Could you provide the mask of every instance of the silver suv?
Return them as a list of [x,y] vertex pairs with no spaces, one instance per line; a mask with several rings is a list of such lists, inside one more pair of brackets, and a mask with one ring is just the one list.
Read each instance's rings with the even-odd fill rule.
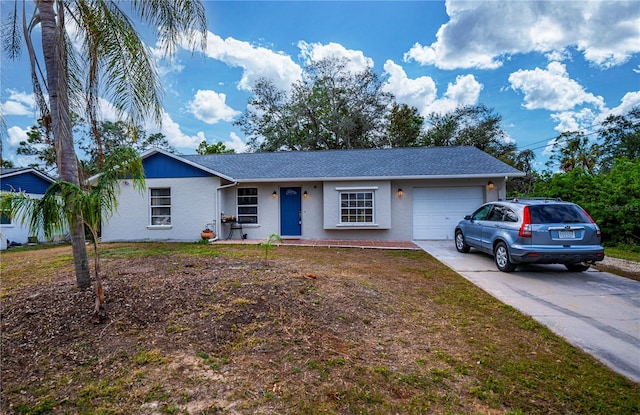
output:
[[471,247],[492,255],[499,271],[509,272],[514,271],[518,264],[527,263],[547,264],[554,263],[564,264],[568,270],[579,272],[587,270],[591,264],[604,259],[604,249],[601,245],[601,233],[599,228],[583,208],[575,204],[554,199],[515,199],[508,201],[496,201],[485,204],[459,222],[455,231],[455,244],[458,252],[467,253]]

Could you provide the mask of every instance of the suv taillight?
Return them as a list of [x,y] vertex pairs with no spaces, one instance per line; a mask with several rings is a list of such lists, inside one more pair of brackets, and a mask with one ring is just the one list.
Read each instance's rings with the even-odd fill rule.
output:
[[523,216],[523,220],[522,224],[520,228],[519,235],[521,237],[532,237],[532,224],[531,224],[529,208],[530,207],[526,206],[524,207]]
[[598,238],[601,238],[601,231],[599,227],[596,223],[584,208],[581,208],[585,214],[594,225],[596,229],[596,234]]

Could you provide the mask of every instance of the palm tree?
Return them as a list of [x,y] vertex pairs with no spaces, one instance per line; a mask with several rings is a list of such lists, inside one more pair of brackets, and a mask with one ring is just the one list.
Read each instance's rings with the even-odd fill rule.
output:
[[594,174],[597,168],[600,155],[600,151],[597,144],[590,144],[587,136],[581,132],[564,132],[556,140],[550,160],[550,163],[558,162],[561,170],[565,172],[571,171],[577,168],[584,170],[590,174]]
[[[206,39],[206,19],[203,4],[196,0],[34,0],[32,12],[27,12],[27,0],[15,0],[9,23],[3,37],[3,44],[11,59],[18,57],[24,43],[28,52],[35,99],[45,128],[53,134],[56,149],[58,174],[61,180],[80,187],[81,181],[71,128],[71,111],[86,115],[93,130],[98,147],[102,148],[97,126],[98,99],[101,94],[111,101],[121,117],[125,118],[129,125],[136,125],[145,118],[152,117],[159,123],[161,118],[161,88],[151,54],[140,38],[127,14],[119,5],[123,3],[129,6],[129,12],[137,15],[155,29],[165,53],[173,53],[181,39],[188,39],[193,49],[196,39],[201,40],[200,47],[204,48]],[[81,209],[76,209],[72,203],[66,206],[75,214],[68,216],[78,288],[86,288],[91,285]],[[42,53],[37,55],[33,37],[41,32]],[[100,151],[99,162],[103,163],[104,157]],[[72,44],[71,32],[75,36],[73,40],[81,41]]]
[[90,187],[84,188],[68,181],[60,180],[53,183],[41,199],[32,198],[25,193],[19,192],[3,192],[0,197],[0,210],[8,212],[11,217],[19,217],[23,225],[27,223],[31,232],[36,234],[43,229],[45,238],[49,239],[52,235],[63,232],[73,218],[82,216],[83,224],[91,231],[94,250],[94,268],[96,297],[93,321],[97,323],[104,321],[107,316],[100,267],[98,245],[98,233],[101,221],[110,217],[117,210],[117,197],[120,191],[119,180],[125,178],[132,179],[135,190],[144,191],[144,171],[141,159],[131,147],[119,147],[105,157],[104,172],[98,175]]

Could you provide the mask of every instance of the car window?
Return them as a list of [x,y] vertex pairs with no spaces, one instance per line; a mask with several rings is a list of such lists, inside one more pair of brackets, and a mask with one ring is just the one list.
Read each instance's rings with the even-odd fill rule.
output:
[[489,213],[492,207],[492,205],[486,205],[481,207],[473,213],[471,220],[485,220]]
[[518,222],[518,217],[516,213],[512,210],[508,208],[505,208],[506,213],[505,211],[504,221],[507,222]]
[[536,205],[530,206],[530,216],[532,224],[561,223],[589,223],[590,221],[583,211],[577,205],[570,205],[550,204],[548,205]]
[[494,205],[493,209],[492,210],[487,219],[487,220],[492,221],[502,221],[506,209],[504,206],[498,205]]

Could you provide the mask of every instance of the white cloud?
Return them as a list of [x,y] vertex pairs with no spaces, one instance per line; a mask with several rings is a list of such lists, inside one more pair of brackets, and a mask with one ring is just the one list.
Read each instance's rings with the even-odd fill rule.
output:
[[21,141],[25,141],[28,139],[27,132],[29,130],[24,130],[17,126],[13,126],[7,129],[7,143],[12,147],[17,147]]
[[611,115],[619,115],[627,113],[634,107],[640,106],[640,91],[633,91],[625,94],[621,100],[621,104],[619,106],[612,109],[606,113],[606,116]]
[[348,61],[347,69],[353,72],[361,72],[374,66],[374,61],[370,58],[366,57],[362,51],[349,49],[337,43],[331,42],[327,44],[315,43],[309,43],[301,41],[297,43],[300,50],[300,55],[305,62],[316,61],[331,57],[337,57],[344,58]]
[[297,81],[301,78],[302,70],[291,58],[283,53],[275,52],[263,47],[256,47],[247,42],[237,40],[231,37],[224,39],[208,31],[207,38],[206,55],[210,58],[219,60],[231,66],[243,68],[243,73],[238,88],[242,90],[250,90],[258,79],[264,77],[272,80],[277,88],[288,90],[293,82]]
[[431,77],[421,76],[415,79],[410,79],[402,67],[391,60],[387,60],[384,65],[385,74],[389,76],[384,88],[387,91],[393,93],[399,102],[418,108],[421,112],[430,105],[437,99],[437,88],[434,81]]
[[604,122],[607,117],[611,115],[620,115],[627,114],[632,108],[640,106],[640,91],[633,91],[627,93],[623,96],[621,100],[620,105],[611,109],[607,109],[603,111],[595,117],[594,116],[593,125],[599,125]]
[[502,65],[504,59],[513,54],[535,52],[543,53],[555,59],[566,54],[567,49],[574,48],[583,54],[586,60],[604,68],[622,64],[629,60],[633,54],[640,52],[640,9],[637,2],[633,1],[501,1],[469,2],[447,1],[446,8],[450,20],[437,31],[437,41],[426,47],[417,42],[405,55],[405,61],[413,60],[423,65],[434,65],[440,69],[472,68],[493,69]]
[[234,149],[238,153],[243,153],[249,151],[249,147],[235,132],[231,132],[229,136],[230,140],[224,141],[223,144],[229,149]]
[[9,96],[6,102],[0,104],[0,112],[5,116],[17,115],[18,116],[34,116],[36,110],[34,97],[32,93],[19,92],[19,91],[8,89]]
[[600,109],[604,108],[604,101],[602,97],[586,92],[580,84],[569,78],[565,65],[557,62],[550,62],[546,69],[537,68],[533,70],[519,70],[509,75],[509,81],[512,89],[521,91],[524,95],[524,107],[531,110],[536,109],[544,109],[552,111],[566,111],[580,105],[590,104]]
[[437,98],[437,86],[431,77],[423,76],[410,80],[402,67],[387,59],[384,67],[385,72],[388,76],[388,81],[384,88],[395,95],[397,101],[417,108],[422,115],[426,116],[432,112],[441,113],[449,112],[459,106],[477,104],[482,87],[473,75],[457,76],[455,83],[449,83],[442,98]]
[[148,134],[152,134],[158,132],[164,134],[169,144],[177,149],[187,149],[192,150],[189,152],[194,152],[195,148],[204,140],[206,140],[204,133],[200,131],[196,135],[192,136],[183,133],[179,124],[175,122],[167,112],[163,111],[162,118],[162,124],[160,128],[156,125],[152,123],[149,123],[144,127]]
[[590,128],[593,125],[596,115],[590,108],[584,108],[579,111],[564,111],[559,113],[551,114],[551,118],[558,123],[554,129],[559,132],[578,131]]
[[188,110],[198,119],[209,124],[215,124],[221,121],[225,121],[229,122],[242,113],[225,104],[226,96],[224,93],[220,93],[210,90],[198,90],[195,95],[193,100],[188,103],[187,106]]
[[455,83],[449,83],[445,95],[445,99],[455,105],[452,109],[458,106],[472,105],[478,102],[479,96],[483,86],[477,81],[473,75],[469,74],[470,75],[458,76],[457,75]]

